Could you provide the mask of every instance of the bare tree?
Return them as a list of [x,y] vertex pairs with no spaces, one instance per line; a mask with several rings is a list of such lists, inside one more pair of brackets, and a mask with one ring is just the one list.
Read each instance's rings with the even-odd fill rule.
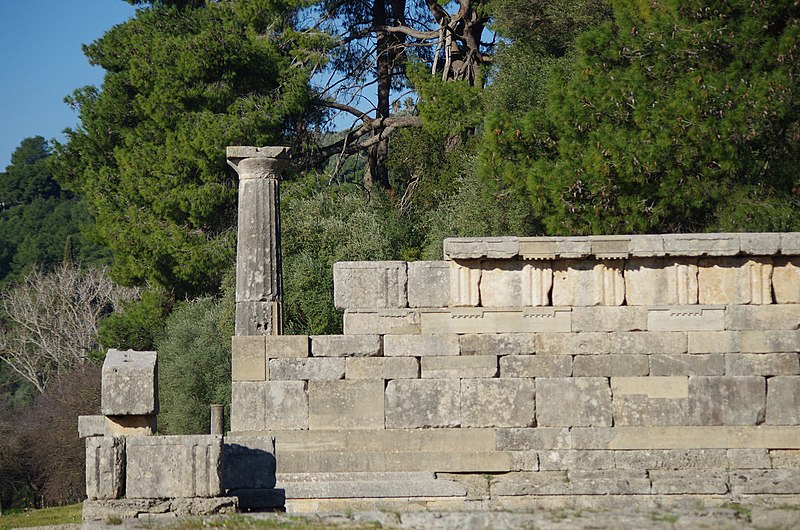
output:
[[138,297],[138,290],[119,287],[112,282],[106,269],[86,269],[63,263],[50,272],[35,269],[27,275],[21,283],[2,293],[2,314],[0,322],[0,358],[23,378],[33,384],[39,392],[43,392],[52,376],[62,373],[86,360],[90,352],[99,350],[98,335],[98,322],[119,307],[121,302]]

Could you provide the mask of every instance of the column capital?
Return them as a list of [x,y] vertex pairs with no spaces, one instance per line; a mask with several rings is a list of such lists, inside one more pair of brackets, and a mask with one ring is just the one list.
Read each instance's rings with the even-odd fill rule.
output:
[[283,146],[267,146],[263,147],[243,146],[228,146],[226,150],[227,163],[238,173],[240,180],[249,179],[277,179],[289,161],[290,148]]

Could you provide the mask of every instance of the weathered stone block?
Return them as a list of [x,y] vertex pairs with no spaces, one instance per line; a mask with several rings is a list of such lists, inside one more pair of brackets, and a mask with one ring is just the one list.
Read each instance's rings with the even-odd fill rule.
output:
[[236,432],[257,431],[279,429],[308,429],[308,398],[306,390],[307,383],[303,381],[270,381],[266,382],[232,382],[231,420],[231,431]]
[[741,350],[740,335],[737,331],[706,331],[702,332],[688,332],[688,353],[693,354],[720,353],[736,353]]
[[329,451],[354,452],[370,452],[375,453],[404,451],[415,453],[426,451],[433,452],[487,453],[496,450],[495,429],[463,429],[459,428],[443,429],[381,429],[371,430],[297,431],[273,431],[278,454],[289,452],[303,453]]
[[791,257],[779,257],[773,258],[774,264],[772,280],[772,285],[776,303],[781,304],[800,304],[800,257],[795,256]]
[[417,356],[421,357],[430,356],[457,356],[459,353],[459,345],[458,336],[454,334],[410,334],[406,335],[388,335],[384,336],[384,355],[388,357],[395,356]]
[[311,336],[311,348],[312,356],[317,357],[368,357],[381,355],[381,339],[379,335],[324,335],[324,336]]
[[556,256],[565,259],[579,259],[591,256],[592,250],[591,240],[587,237],[570,237],[556,238]]
[[[800,468],[800,450],[796,449],[792,449],[784,450],[778,449],[768,451],[769,459],[771,463],[771,467],[776,469],[787,468],[793,468],[797,469]],[[760,467],[770,467],[770,465],[765,466],[757,466]]]
[[693,449],[768,448],[800,448],[800,428],[793,426],[765,426],[707,426],[621,427],[607,429],[574,427],[571,432],[574,449]]
[[[534,381],[530,379],[462,379],[461,384],[461,427],[530,427],[535,425],[535,388]],[[481,358],[479,357],[467,357],[466,359]]]
[[714,258],[700,259],[698,263],[699,268],[698,272],[699,304],[772,304],[772,286],[771,282],[773,266],[771,258],[765,257],[731,258]]
[[563,308],[527,307],[520,310],[506,309],[471,308],[454,308],[449,311],[433,311],[421,313],[421,330],[423,334],[436,333],[456,333],[460,334],[479,333],[512,333],[555,332],[569,332],[571,328],[571,308]]
[[756,425],[764,422],[766,403],[766,385],[763,377],[743,377],[733,376],[717,377],[695,376],[689,378],[689,408],[690,422],[695,425]]
[[726,354],[726,375],[759,375],[764,376],[787,375],[797,375],[800,371],[800,364],[797,353],[771,353],[767,354]]
[[730,490],[733,495],[760,494],[797,494],[797,485],[800,481],[800,469],[769,469],[767,470],[736,470],[730,472]]
[[482,270],[479,288],[480,294],[480,306],[488,307],[550,306],[550,292],[552,287],[553,277],[551,262],[493,261],[485,261],[481,263]]
[[542,378],[537,381],[537,394],[536,398],[537,416],[537,424],[541,426],[610,426],[612,422],[611,391],[607,378],[574,377],[576,378]]
[[624,395],[642,395],[651,398],[684,399],[688,397],[688,378],[677,376],[675,377],[612,377],[611,384],[612,391],[615,396]]
[[226,490],[233,489],[253,489],[274,488],[276,481],[276,464],[274,442],[272,436],[229,436],[224,439],[223,453],[224,469],[222,488]]
[[376,261],[374,262],[338,262],[334,264],[333,272],[334,278],[334,305],[340,309],[367,308],[402,308],[407,307],[407,278],[406,263],[401,261]]
[[602,450],[577,451],[575,450],[546,450],[538,452],[539,469],[543,471],[572,470],[599,470],[614,469],[614,451]]
[[510,451],[553,450],[566,450],[572,448],[572,439],[570,429],[566,427],[539,427],[535,428],[515,428],[497,429],[497,450]]
[[466,488],[457,482],[436,478],[433,473],[415,472],[386,472],[382,473],[357,472],[353,473],[308,473],[280,474],[280,487],[286,490],[287,497],[291,499],[303,498],[308,499],[383,498],[414,497],[464,497],[467,493]]
[[800,330],[781,330],[777,331],[741,331],[741,351],[745,353],[800,352]]
[[613,403],[614,425],[623,426],[683,425],[687,423],[688,415],[688,377],[611,377],[611,386],[613,397]]
[[648,355],[575,355],[573,362],[573,376],[577,377],[588,376],[593,377],[600,376],[604,377],[619,376],[645,376],[649,374],[649,362]]
[[737,254],[740,250],[739,234],[733,233],[716,233],[712,234],[666,234],[662,236],[664,241],[664,248],[667,254],[671,256],[732,256]]
[[519,254],[523,259],[530,260],[551,260],[556,258],[557,254],[556,248],[557,238],[549,237],[522,237],[519,243]]
[[121,351],[112,349],[107,352],[102,371],[102,385],[101,412],[105,415],[150,415],[158,413],[157,385],[157,352],[129,351]]
[[724,330],[725,307],[679,306],[660,308],[648,308],[648,331],[709,331]]
[[634,258],[625,262],[624,276],[626,304],[633,306],[678,305],[697,304],[698,298],[698,290],[697,277],[698,271],[696,259],[688,258],[669,260],[654,258]]
[[572,307],[572,332],[597,332],[642,331],[647,330],[647,321],[648,313],[647,308],[639,306],[599,306],[595,307]]
[[483,378],[491,378],[497,376],[498,360],[496,356],[483,355],[479,356],[426,356],[421,358],[421,378],[444,379]]
[[360,472],[392,472],[396,471],[411,472],[416,471],[486,473],[499,472],[511,471],[512,462],[510,454],[498,451],[484,452],[428,451],[423,449],[419,451],[363,452],[343,452],[323,451],[311,453],[305,452],[280,452],[280,465],[281,473]]
[[617,495],[650,494],[651,484],[645,471],[639,470],[628,471],[624,470],[568,470],[567,474],[571,493],[581,495]]
[[800,329],[800,304],[783,304],[781,305],[757,306],[728,306],[726,313],[726,329],[733,330],[791,330]]
[[232,381],[263,381],[267,379],[266,351],[266,345],[265,336],[234,336],[231,338],[232,346]]
[[372,311],[345,311],[343,318],[344,335],[394,334],[399,333],[420,333],[420,318],[419,311],[414,309],[385,309]]
[[126,498],[153,498],[212,497],[221,495],[222,449],[222,436],[202,435],[187,436],[139,437],[126,439]]
[[460,411],[460,380],[430,379],[420,379],[418,380],[399,380],[389,381],[386,385],[386,427],[390,429],[395,428],[409,428],[450,427],[459,426],[461,422]]
[[728,472],[724,470],[651,470],[649,474],[652,484],[652,493],[669,495],[680,494],[724,494],[728,492]]
[[768,379],[766,423],[772,425],[800,425],[800,376],[781,376]]
[[408,307],[445,307],[449,305],[450,299],[450,263],[446,261],[417,261],[408,263]]
[[800,254],[800,232],[786,232],[780,234],[781,242],[780,249],[780,253],[784,255],[796,255]]
[[519,237],[481,237],[479,238],[446,238],[443,243],[444,251],[444,256],[449,259],[476,259],[483,258],[506,259],[514,257],[519,253]]
[[740,245],[741,253],[749,255],[762,256],[769,256],[777,254],[780,248],[780,233],[739,233]]
[[278,301],[263,301],[237,300],[235,304],[235,314],[234,333],[238,336],[258,336],[271,335],[278,332],[282,327],[282,303]]
[[103,436],[105,433],[105,416],[99,415],[82,415],[78,417],[78,432],[79,438],[83,438],[99,436]]
[[600,236],[588,236],[591,243],[591,252],[594,257],[598,259],[624,259],[629,257],[631,236],[625,235],[604,235]]
[[622,263],[608,260],[561,260],[554,263],[554,274],[552,299],[554,306],[621,306],[625,299],[625,285],[623,275]]
[[653,354],[657,353],[672,354],[686,353],[687,349],[687,336],[685,332],[621,332],[610,334],[610,350],[612,354]]
[[384,382],[380,380],[341,380],[339,381],[310,381],[308,389],[309,397],[309,429],[376,429],[384,427]]
[[293,359],[289,358],[287,359],[271,359],[269,363],[269,368],[270,380],[330,380],[343,379],[345,374],[345,358],[313,358]]
[[125,490],[125,438],[119,437],[87,437],[86,442],[86,494],[89,499],[116,499],[121,497]]
[[310,346],[309,336],[305,335],[273,335],[264,337],[266,342],[266,356],[269,359],[282,358],[304,358],[309,356]]
[[501,357],[499,361],[500,371],[500,377],[507,378],[559,377],[568,377],[572,375],[572,357],[568,355],[510,355]]
[[481,275],[480,261],[464,260],[462,261],[450,261],[450,300],[449,305],[456,307],[475,307],[480,305],[480,296],[479,287]]
[[773,467],[772,466],[768,449],[760,448],[758,449],[727,449],[728,469],[761,469]]
[[510,355],[521,355],[534,354],[536,351],[535,341],[536,335],[528,333],[503,333],[499,334],[467,334],[459,335],[458,338],[461,355],[495,355],[499,356]]
[[580,332],[578,333],[540,333],[535,336],[536,342],[536,351],[541,355],[565,355],[586,354],[607,354],[611,353],[611,347],[610,334],[603,332]]
[[[120,519],[138,519],[144,526],[174,523],[176,518],[182,516],[203,516],[221,514],[232,514],[237,512],[238,499],[234,497],[197,498],[163,499],[128,499],[84,500],[82,519],[87,527],[108,526],[108,522]],[[91,524],[100,521],[99,525]]]
[[629,245],[629,252],[632,257],[654,257],[663,256],[667,253],[664,249],[664,238],[660,235],[632,235]]
[[725,449],[648,449],[646,450],[628,450],[614,451],[615,468],[624,469],[673,470],[701,469],[705,470],[712,469],[727,469],[726,453]]
[[387,380],[396,379],[415,379],[419,377],[420,368],[419,365],[419,360],[413,357],[352,357],[346,359],[346,364],[345,375],[346,379],[383,379]]
[[156,432],[157,422],[157,417],[154,415],[139,415],[135,416],[105,416],[105,436],[148,436],[152,435]]
[[716,375],[720,376],[725,374],[725,356],[722,354],[657,354],[649,356],[650,362],[650,376],[671,376]]

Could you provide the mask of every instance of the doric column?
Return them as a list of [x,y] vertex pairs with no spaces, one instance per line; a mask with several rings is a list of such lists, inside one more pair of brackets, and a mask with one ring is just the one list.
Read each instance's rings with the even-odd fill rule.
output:
[[282,279],[280,233],[279,190],[279,175],[289,161],[289,147],[265,147],[229,146],[226,153],[228,164],[236,170],[239,176],[238,231],[236,277],[236,302],[235,335],[241,336],[282,334]]

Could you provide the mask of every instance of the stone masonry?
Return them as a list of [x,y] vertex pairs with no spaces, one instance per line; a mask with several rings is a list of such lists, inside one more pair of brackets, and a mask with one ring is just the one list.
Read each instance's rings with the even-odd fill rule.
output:
[[732,501],[800,505],[800,233],[769,234],[700,234],[527,238],[462,238],[445,240],[445,260],[422,262],[342,262],[334,266],[334,299],[344,314],[343,336],[263,336],[233,338],[232,435],[272,437],[278,481],[288,511],[388,509],[407,510],[509,510],[542,507],[656,506],[687,502],[713,506]]

